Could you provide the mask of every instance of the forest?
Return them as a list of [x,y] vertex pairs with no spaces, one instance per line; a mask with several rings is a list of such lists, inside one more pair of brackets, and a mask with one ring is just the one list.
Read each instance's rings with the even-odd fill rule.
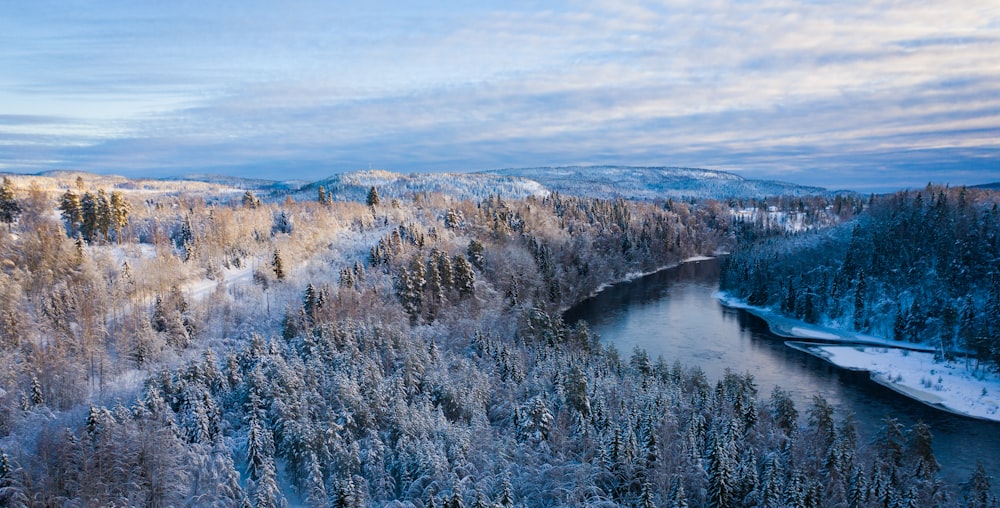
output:
[[776,235],[745,242],[727,258],[721,286],[757,306],[769,306],[810,323],[822,322],[901,341],[932,344],[943,358],[967,357],[976,371],[1000,368],[1000,196],[988,190],[927,185],[925,189],[869,198],[861,215],[830,230]]
[[[983,270],[996,265],[996,207],[992,193],[940,188],[866,200],[821,196],[751,201],[602,199],[555,194],[514,199],[496,193],[477,200],[418,190],[389,197],[373,186],[355,201],[335,201],[321,186],[310,200],[203,182],[117,181],[94,175],[10,176],[0,190],[0,350],[0,506],[387,506],[410,507],[611,506],[805,506],[996,506],[990,476],[981,466],[962,484],[945,482],[934,457],[932,429],[920,424],[907,428],[890,417],[872,439],[860,437],[850,415],[839,414],[821,396],[799,409],[782,389],[759,395],[751,375],[733,372],[711,380],[695,366],[605,346],[582,324],[566,325],[561,311],[610,282],[697,256],[729,251],[725,285],[758,304],[778,304],[808,320],[850,320],[865,328],[897,327],[884,309],[899,310],[907,340],[925,340],[933,334],[918,323],[949,323],[956,331],[944,351],[962,347],[968,306],[978,330],[986,330],[993,293]],[[922,238],[936,256],[914,255],[907,266],[893,247],[902,238]],[[907,299],[881,299],[892,283],[914,283]],[[953,322],[935,314],[941,302],[955,306]]]

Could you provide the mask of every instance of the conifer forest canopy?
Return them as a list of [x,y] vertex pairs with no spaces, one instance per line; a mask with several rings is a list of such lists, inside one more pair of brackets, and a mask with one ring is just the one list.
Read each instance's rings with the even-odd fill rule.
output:
[[5,176],[0,199],[0,506],[333,506],[456,507],[567,506],[997,506],[992,472],[980,464],[969,478],[951,478],[939,469],[929,425],[905,426],[888,414],[875,435],[860,435],[853,420],[819,396],[799,408],[782,389],[760,394],[752,376],[735,370],[710,380],[697,366],[606,346],[582,323],[564,324],[561,313],[605,285],[693,258],[725,252],[722,290],[807,323],[824,323],[931,347],[980,376],[1000,369],[1000,194],[993,190],[934,186],[875,197],[822,191],[781,196],[593,197],[583,192],[553,192],[515,177],[488,175],[453,178],[443,190],[374,171],[355,178],[294,185],[241,179],[150,180],[62,172]]

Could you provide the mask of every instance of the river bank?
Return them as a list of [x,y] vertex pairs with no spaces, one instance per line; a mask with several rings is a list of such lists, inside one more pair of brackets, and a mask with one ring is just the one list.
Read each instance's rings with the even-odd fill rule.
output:
[[944,361],[935,358],[933,347],[901,342],[839,329],[810,324],[781,315],[770,309],[752,306],[723,292],[715,295],[723,305],[744,310],[766,321],[772,333],[781,337],[798,340],[786,341],[785,345],[797,350],[817,357],[839,368],[868,372],[871,380],[900,394],[934,408],[967,417],[1000,423],[1000,376],[984,369],[974,373],[964,362]]

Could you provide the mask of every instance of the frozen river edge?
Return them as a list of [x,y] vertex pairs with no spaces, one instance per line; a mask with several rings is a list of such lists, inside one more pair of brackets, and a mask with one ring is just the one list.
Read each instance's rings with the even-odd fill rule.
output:
[[974,373],[964,362],[945,362],[934,359],[934,349],[928,346],[895,341],[828,327],[813,325],[783,316],[770,309],[752,306],[721,291],[715,295],[723,305],[744,310],[766,321],[773,334],[794,340],[784,342],[787,346],[819,358],[843,369],[868,372],[872,380],[900,394],[933,408],[966,417],[1000,423],[1000,376],[984,369]]

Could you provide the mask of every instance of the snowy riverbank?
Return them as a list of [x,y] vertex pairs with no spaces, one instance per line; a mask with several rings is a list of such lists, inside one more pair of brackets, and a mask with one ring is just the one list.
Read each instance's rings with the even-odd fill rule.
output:
[[[586,297],[591,298],[603,291],[615,285],[630,282],[640,278],[655,274],[668,269],[675,268],[683,264],[691,262],[704,261],[714,259],[712,256],[694,256],[682,260],[678,262],[665,265],[648,272],[631,272],[625,275],[622,279],[611,282],[602,283]],[[561,310],[565,312],[566,308]]]
[[811,343],[787,342],[789,346],[821,358],[841,368],[868,371],[872,380],[890,388],[906,396],[933,407],[966,416],[1000,422],[1000,376],[990,373],[975,374],[965,366],[964,362],[945,362],[935,360],[933,353],[910,351],[888,347],[825,345]]
[[775,335],[792,339],[810,339],[815,342],[785,342],[788,346],[823,359],[834,365],[842,368],[869,372],[872,380],[908,397],[938,409],[969,417],[1000,422],[1000,375],[981,371],[975,375],[963,362],[947,362],[935,360],[933,347],[902,342],[824,326],[810,324],[781,315],[771,309],[753,306],[724,292],[715,295],[727,307],[743,309],[765,320]]
[[933,347],[925,345],[905,342],[873,336],[853,331],[807,323],[803,321],[787,317],[769,308],[753,306],[725,292],[721,291],[715,294],[722,304],[728,307],[742,309],[766,321],[772,333],[779,336],[794,339],[811,339],[829,342],[884,346],[919,351],[934,352]]

